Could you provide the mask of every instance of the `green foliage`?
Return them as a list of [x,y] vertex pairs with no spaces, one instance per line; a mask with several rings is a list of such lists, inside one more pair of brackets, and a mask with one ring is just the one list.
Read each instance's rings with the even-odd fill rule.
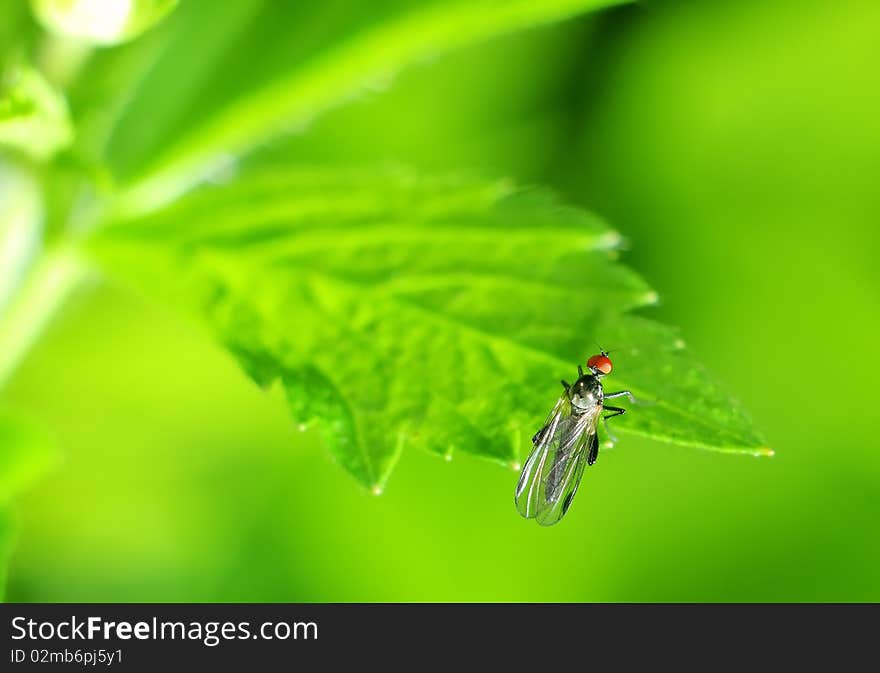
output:
[[[132,82],[125,109],[120,110],[106,154],[111,167],[128,190],[123,201],[127,209],[145,211],[188,190],[194,184],[226,166],[231,161],[284,134],[300,131],[318,115],[365,92],[385,88],[404,69],[460,47],[514,31],[534,27],[620,2],[616,0],[517,0],[481,2],[462,0],[413,3],[397,0],[350,8],[331,17],[299,3],[263,3],[252,0],[229,0],[219,14],[212,3],[186,3],[169,18],[167,29],[155,39],[131,47],[132,60],[141,64],[137,74],[124,73]],[[94,66],[98,73],[119,65],[120,57],[107,54]],[[302,39],[290,39],[292,25]]]
[[[656,294],[637,275],[614,261],[620,236],[586,213],[562,207],[544,192],[517,190],[507,183],[417,176],[401,170],[311,170],[276,167],[234,175],[227,186],[191,190],[208,177],[221,175],[248,153],[370,87],[383,86],[403,68],[462,45],[612,3],[608,0],[521,1],[502,3],[432,2],[416,7],[391,1],[368,13],[351,12],[323,22],[314,42],[280,39],[293,21],[306,28],[314,16],[292,5],[233,0],[217,18],[210,3],[186,3],[152,36],[120,50],[95,54],[82,74],[67,70],[79,134],[75,153],[89,162],[93,205],[79,209],[79,229],[93,233],[91,249],[105,266],[201,315],[254,379],[265,385],[280,380],[298,423],[317,421],[337,460],[365,486],[381,491],[403,447],[416,446],[448,457],[459,450],[515,465],[558,390],[555,383],[588,355],[594,339],[617,346],[618,382],[652,402],[619,424],[623,430],[706,448],[761,453],[763,442],[737,407],[687,355],[675,333],[632,312],[656,301]],[[19,145],[45,159],[73,137],[63,100],[33,71],[24,69],[6,95],[5,114],[12,122],[36,116],[48,130],[19,134]],[[107,32],[112,16],[88,17],[91,4],[35,1],[36,15],[55,30],[104,42],[120,42],[164,16],[174,2],[139,2]],[[50,206],[61,213],[83,198],[65,176],[61,190],[51,180],[47,190],[68,200]],[[40,265],[28,287],[56,288],[54,263]],[[13,353],[27,347],[33,335],[16,327]],[[66,292],[33,292],[41,302],[61,302]],[[32,313],[35,333],[46,309]],[[72,258],[61,245],[58,260]]]
[[589,214],[561,206],[542,191],[518,191],[506,183],[420,178],[402,171],[318,172],[275,170],[235,180],[230,186],[204,189],[154,215],[105,227],[93,243],[103,262],[126,278],[137,278],[146,291],[159,291],[202,316],[255,380],[264,385],[280,379],[297,422],[317,421],[335,458],[364,485],[381,492],[403,446],[416,446],[447,457],[459,450],[514,465],[559,392],[558,379],[571,378],[599,339],[614,346],[617,371],[608,384],[627,388],[656,404],[643,406],[618,424],[619,429],[695,446],[751,453],[763,453],[763,441],[735,404],[688,355],[674,331],[630,313],[656,300],[656,294],[633,272],[612,260],[621,237]]
[[[0,183],[0,398],[33,414],[64,439],[72,457],[63,470],[0,512],[0,555],[7,555],[17,508],[23,524],[8,592],[12,600],[877,600],[880,541],[876,529],[880,472],[873,393],[878,373],[874,337],[879,331],[876,206],[879,70],[874,61],[880,3],[808,1],[658,2],[491,41],[449,57],[408,53],[400,26],[419,16],[493,12],[489,2],[188,0],[138,39],[106,50],[44,31],[27,0],[0,1],[0,61],[31,65],[66,100],[76,133],[72,145],[43,159],[4,144]],[[441,418],[463,358],[443,354],[434,368],[431,339],[418,337],[430,314],[438,339],[464,338],[515,354],[479,382],[497,410],[529,408],[535,428],[596,339],[615,353],[608,389],[630,387],[649,402],[608,423],[623,440],[587,476],[566,524],[550,534],[522,523],[511,504],[514,474],[487,461],[456,458],[449,468],[412,445],[440,451],[456,442],[455,424],[428,421],[409,429],[388,495],[372,499],[328,462],[317,429],[302,434],[219,354],[151,298],[159,293],[207,322],[257,380],[290,389],[296,419],[320,416],[340,460],[364,467],[364,456],[333,442],[375,409],[351,411],[332,381],[377,380],[379,365],[418,392],[410,351],[388,358],[392,338],[420,350],[416,371],[440,378],[431,399]],[[314,160],[337,166],[403,164],[448,175],[516,176],[518,182],[554,185],[577,203],[603,214],[633,242],[627,259],[663,296],[663,309],[626,303],[639,294],[628,278],[613,276],[599,303],[610,312],[586,325],[564,357],[542,350],[538,325],[562,326],[590,305],[564,306],[549,323],[532,320],[553,312],[554,294],[533,302],[531,278],[544,270],[516,268],[505,303],[495,302],[494,273],[454,249],[467,292],[419,287],[407,242],[394,238],[386,254],[346,260],[358,275],[351,289],[339,280],[342,250],[325,257],[326,237],[285,233],[311,200],[316,221],[358,237],[357,209],[393,219],[388,230],[413,233],[451,213],[484,231],[495,210],[512,203],[535,222],[533,241],[567,221],[548,197],[499,184],[385,173],[308,171]],[[763,445],[741,413],[689,356],[674,331],[649,320],[660,316],[686,327],[687,340],[754,410],[783,460],[742,460],[660,445],[649,437],[758,452]],[[107,286],[67,303],[65,285],[80,287],[84,241],[94,234],[98,262],[152,296],[144,303]],[[226,131],[242,122],[241,150],[217,160],[214,178],[227,184],[173,204],[212,165],[212,129]],[[846,417],[828,429],[828,394],[816,394],[816,354],[834,360],[822,373],[846,399]],[[312,347],[314,302],[279,298],[292,287],[310,289],[335,322],[322,326],[328,352]],[[264,136],[235,110],[274,111],[258,103],[283,82],[278,124]],[[210,160],[169,189],[144,190],[199,153]],[[299,252],[295,267],[257,249],[259,237]],[[389,51],[343,61],[374,34],[387,35]],[[364,329],[366,310],[396,320],[401,334]],[[366,267],[372,257],[388,264],[401,251],[394,283]],[[321,82],[327,96],[288,105],[307,90],[302,82]],[[500,436],[493,457],[501,465],[515,456]],[[568,273],[558,291],[586,303]],[[71,310],[41,340],[42,326],[70,304]],[[368,77],[386,55],[394,77]],[[323,72],[336,54],[352,74]],[[302,279],[306,262],[321,271]]]
[[[166,292],[203,315],[257,381],[282,380],[297,419],[319,419],[332,452],[362,483],[380,490],[405,442],[446,454],[457,448],[511,463],[536,400],[517,378],[509,387],[523,402],[509,418],[487,402],[506,386],[506,373],[494,371],[489,388],[479,380],[497,359],[512,365],[518,357],[536,374],[553,356],[540,351],[545,337],[541,310],[563,310],[558,264],[584,258],[584,273],[620,278],[622,305],[638,305],[641,280],[603,259],[598,249],[612,242],[598,224],[571,213],[557,223],[543,197],[513,196],[506,185],[419,179],[398,175],[279,173],[238,181],[231,189],[172,203],[205,179],[280,135],[301,128],[324,111],[366,91],[383,87],[404,68],[492,36],[560,20],[620,0],[576,0],[412,3],[397,0],[325,14],[306,4],[238,0],[185,3],[174,12],[177,0],[134,0],[130,3],[30,0],[31,18],[23,1],[4,4],[0,26],[0,148],[10,159],[0,175],[0,188],[17,196],[0,207],[0,386],[4,385],[46,325],[90,270],[81,261],[83,242],[96,233],[94,248],[112,268],[128,253],[140,260],[125,272],[144,281],[148,291]],[[45,443],[0,417],[0,503],[4,504],[51,462]],[[176,216],[197,204],[204,216],[228,198],[238,210],[226,219],[194,225],[183,239],[160,226],[139,239],[142,222],[121,222],[105,235],[100,226],[127,213],[177,225]],[[535,245],[533,228],[547,222],[549,252],[540,271],[506,259]],[[492,332],[513,319],[491,306],[500,296],[523,288],[531,302],[520,307],[513,336]],[[452,358],[458,353],[477,361],[467,377],[458,379]],[[600,308],[587,299],[575,301],[583,316]],[[474,287],[457,304],[452,294],[461,283]],[[0,556],[9,548],[9,526],[2,524]],[[463,250],[454,244],[463,233],[472,247]],[[571,335],[559,335],[557,346],[571,347]],[[289,202],[282,198],[289,187],[301,192]],[[162,25],[135,42],[127,43],[161,21]],[[569,233],[584,249],[568,247]],[[281,207],[281,220],[266,209]],[[345,245],[331,245],[344,232]]]
[[[256,147],[303,126],[324,111],[372,87],[383,86],[400,70],[434,55],[499,34],[552,21],[611,2],[607,0],[554,0],[547,2],[387,4],[365,16],[356,12],[330,21],[315,44],[279,39],[291,21],[309,22],[311,16],[292,6],[236,0],[215,21],[210,3],[190,3],[174,13],[163,30],[122,50],[97,54],[78,78],[75,67],[66,72],[80,130],[75,153],[94,162],[86,182],[101,174],[104,185],[83,216],[98,261],[148,292],[159,293],[199,315],[259,384],[282,383],[297,423],[317,422],[335,458],[365,486],[381,492],[403,447],[418,447],[450,458],[458,450],[514,466],[529,446],[529,438],[558,393],[557,379],[570,377],[598,340],[616,347],[616,384],[651,402],[619,423],[620,430],[717,450],[765,453],[764,444],[737,406],[687,354],[675,332],[634,312],[656,301],[656,294],[635,273],[615,262],[620,236],[589,214],[559,205],[546,192],[514,189],[509,183],[419,176],[400,170],[312,170],[275,167],[234,175],[227,186],[196,188],[207,177],[220,175]],[[18,68],[6,81],[0,105],[0,140],[44,160],[74,138],[65,100],[33,69]],[[51,29],[105,43],[124,41],[165,16],[174,2],[136,2],[126,16],[89,16],[90,4],[41,0],[34,3],[37,15]],[[51,267],[44,284],[38,273],[28,286],[55,288]],[[77,190],[48,184],[66,197],[70,208]],[[28,345],[29,333],[15,328],[15,344]],[[65,293],[35,292],[33,297],[63,297]],[[115,90],[123,81],[129,88],[124,98]]]
[[63,96],[53,88],[37,70],[24,66],[13,66],[0,73],[0,149],[13,149],[38,159],[45,160],[68,145],[73,140],[73,131],[66,102]]

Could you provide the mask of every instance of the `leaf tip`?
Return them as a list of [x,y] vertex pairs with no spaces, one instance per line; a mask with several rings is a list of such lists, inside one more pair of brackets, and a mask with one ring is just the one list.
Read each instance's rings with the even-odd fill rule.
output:
[[377,496],[383,495],[382,494],[384,490],[383,486],[379,484],[374,484],[370,489],[371,494]]
[[772,448],[766,447],[760,447],[753,452],[753,455],[757,457],[771,457],[775,456],[775,452]]
[[509,467],[513,470],[515,471],[519,471],[521,469],[521,465],[519,461],[514,460],[509,463]]

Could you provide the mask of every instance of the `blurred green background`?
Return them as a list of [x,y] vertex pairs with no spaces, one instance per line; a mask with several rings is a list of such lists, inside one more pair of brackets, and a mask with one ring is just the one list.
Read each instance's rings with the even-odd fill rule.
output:
[[519,518],[511,501],[517,474],[464,455],[448,463],[415,451],[406,451],[383,497],[370,496],[330,460],[315,432],[297,433],[280,398],[260,392],[222,351],[171,310],[104,284],[80,295],[47,333],[4,392],[4,398],[47,424],[64,448],[64,463],[19,501],[20,534],[9,577],[9,601],[653,601],[880,601],[880,424],[876,408],[880,291],[880,3],[869,1],[742,2],[655,2],[623,7],[461,50],[405,73],[395,84],[323,116],[315,125],[271,151],[313,162],[397,161],[427,170],[462,170],[552,186],[567,199],[602,214],[632,242],[626,258],[659,292],[663,302],[650,315],[681,327],[690,347],[743,401],[777,453],[773,460],[726,456],[628,438],[591,470],[565,522],[547,530]]

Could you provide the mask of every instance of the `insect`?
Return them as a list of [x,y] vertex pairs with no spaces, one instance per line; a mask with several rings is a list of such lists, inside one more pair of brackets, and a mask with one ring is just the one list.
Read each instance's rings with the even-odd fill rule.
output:
[[[582,477],[585,466],[594,464],[598,456],[599,446],[597,427],[600,417],[604,422],[611,417],[624,414],[626,409],[605,404],[606,400],[627,396],[632,403],[636,401],[629,390],[605,393],[600,378],[611,373],[613,366],[607,352],[603,350],[587,360],[587,373],[578,365],[579,377],[573,385],[562,381],[564,392],[551,411],[544,425],[532,438],[533,449],[522,470],[515,492],[515,503],[520,514],[527,518],[535,518],[540,525],[548,526],[557,523],[568,511]],[[603,411],[611,412],[603,416]]]

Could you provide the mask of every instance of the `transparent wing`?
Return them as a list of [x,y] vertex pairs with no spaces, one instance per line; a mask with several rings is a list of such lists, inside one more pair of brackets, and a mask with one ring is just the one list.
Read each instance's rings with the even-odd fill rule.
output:
[[568,436],[562,439],[553,459],[552,465],[539,490],[539,507],[536,519],[540,525],[547,526],[557,523],[567,513],[579,485],[592,447],[597,445],[596,423],[599,416],[598,412],[578,416]]
[[599,408],[594,412],[574,416],[567,396],[563,395],[554,407],[546,423],[534,437],[534,448],[524,466],[516,490],[515,500],[517,508],[521,515],[528,518],[536,518],[541,525],[550,525],[560,520],[567,510],[579,483],[591,443],[596,441],[596,425],[599,415]]
[[537,516],[538,492],[538,487],[544,472],[550,448],[558,433],[559,425],[571,416],[571,405],[567,396],[563,394],[552,409],[545,423],[533,439],[534,447],[522,469],[515,493],[515,501],[518,511],[523,517],[530,518]]

